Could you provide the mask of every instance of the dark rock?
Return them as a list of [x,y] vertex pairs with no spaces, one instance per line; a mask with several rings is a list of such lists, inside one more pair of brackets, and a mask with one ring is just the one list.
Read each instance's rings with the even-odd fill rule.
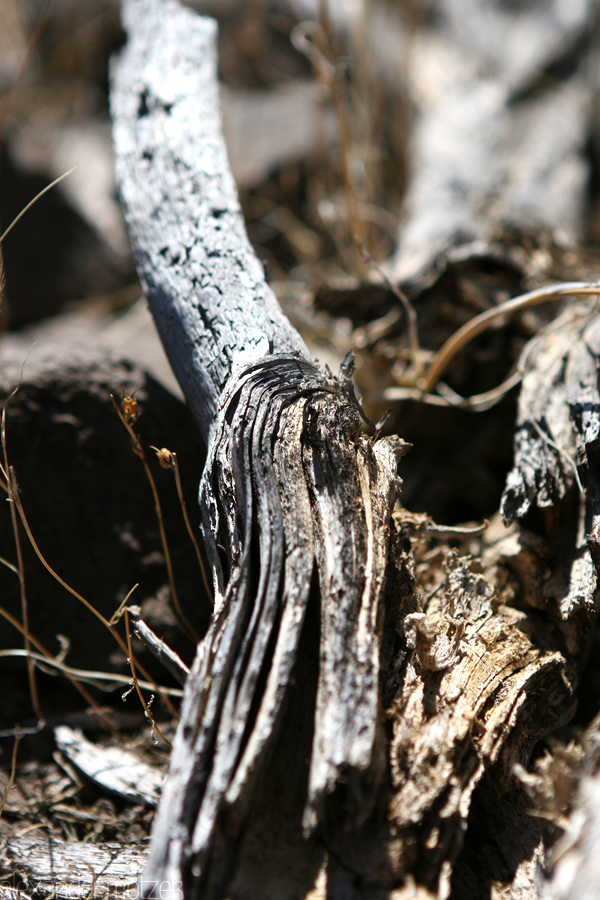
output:
[[[192,418],[185,407],[142,370],[126,361],[86,347],[66,358],[51,354],[25,364],[21,385],[7,407],[6,427],[9,464],[15,468],[25,512],[41,552],[59,575],[109,619],[134,583],[140,582],[131,602],[152,610],[152,627],[189,662],[195,645],[182,634],[168,605],[168,581],[152,494],[140,459],[133,452],[128,436],[113,407],[109,394],[135,394],[142,414],[136,424],[160,493],[179,597],[184,611],[201,634],[205,630],[210,608],[202,583],[194,550],[186,531],[171,472],[161,470],[149,444],[177,451],[190,520],[198,526],[197,491],[205,451]],[[30,632],[54,654],[61,648],[55,634],[64,634],[71,643],[66,663],[81,668],[127,672],[125,657],[106,628],[44,570],[21,527]],[[2,605],[20,619],[18,579],[7,567],[0,568]],[[9,508],[6,504],[0,516],[1,555],[13,563],[17,562]],[[21,357],[7,364],[5,352],[0,384],[3,399],[19,381]],[[5,621],[0,628],[0,643],[3,648],[23,647],[23,637]],[[9,660],[1,664],[22,667],[24,662]],[[149,662],[140,647],[139,658]]]

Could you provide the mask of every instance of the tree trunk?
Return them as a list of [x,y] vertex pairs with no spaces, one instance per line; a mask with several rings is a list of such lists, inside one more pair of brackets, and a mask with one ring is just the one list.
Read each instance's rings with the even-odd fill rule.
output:
[[[563,332],[549,333],[539,345],[522,392],[516,459],[502,506],[506,520],[522,513],[526,502],[559,506],[569,540],[549,549],[514,525],[508,534],[474,537],[480,560],[449,553],[444,564],[424,563],[437,531],[428,519],[395,507],[400,485],[397,463],[408,447],[399,437],[381,437],[356,400],[348,361],[336,378],[312,362],[301,339],[280,312],[245,232],[220,130],[214,24],[169,0],[128,0],[123,14],[129,42],[112,70],[112,106],[118,179],[141,281],[172,366],[210,449],[200,488],[204,536],[215,577],[215,612],[188,676],[168,779],[158,808],[142,888],[146,897],[161,883],[163,896],[194,898],[391,897],[481,896],[510,886],[514,896],[535,897],[543,856],[542,830],[526,815],[527,803],[512,770],[515,762],[526,763],[535,743],[572,713],[578,668],[598,609],[597,477],[594,453],[598,435],[597,330],[588,310],[565,320]],[[590,477],[594,516],[586,543],[585,491],[577,489],[575,451],[582,476]],[[481,830],[481,854],[461,854],[468,828]],[[549,600],[541,572],[552,566],[555,590]]]

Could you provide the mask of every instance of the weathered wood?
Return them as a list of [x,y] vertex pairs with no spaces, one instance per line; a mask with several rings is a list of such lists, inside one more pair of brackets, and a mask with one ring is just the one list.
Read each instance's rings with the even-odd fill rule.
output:
[[[205,433],[214,428],[201,493],[205,515],[204,532],[216,577],[215,617],[188,678],[169,779],[157,817],[145,880],[182,881],[192,897],[205,887],[208,876],[219,885],[226,873],[210,856],[219,830],[237,837],[251,806],[279,727],[315,574],[321,607],[319,675],[305,827],[312,830],[327,819],[329,801],[343,779],[350,825],[369,815],[368,798],[382,774],[378,712],[380,601],[386,562],[389,519],[398,489],[397,460],[405,445],[393,438],[374,442],[362,432],[371,429],[354,396],[349,367],[335,380],[300,354],[304,345],[274,304],[246,238],[219,128],[213,26],[176,4],[134,0],[124,8],[130,42],[113,71],[113,107],[118,175],[140,272],[156,320],[191,407]],[[212,415],[223,387],[216,423]]]
[[[597,568],[599,560],[600,520],[600,471],[598,467],[598,441],[600,434],[600,394],[596,377],[600,355],[600,323],[595,304],[574,304],[542,334],[535,338],[525,352],[521,363],[525,370],[516,425],[514,467],[508,475],[500,509],[506,523],[525,516],[532,507],[548,512],[548,536],[555,545],[556,559],[551,578],[544,585],[538,603],[553,606],[572,655],[584,651],[589,641],[590,629],[598,610]],[[558,521],[556,512],[560,506],[563,513]]]
[[165,775],[158,767],[149,765],[138,755],[126,750],[120,745],[98,746],[87,740],[79,729],[73,729],[66,726],[58,726],[54,731],[57,746],[73,764],[89,778],[108,790],[136,803],[155,805],[158,801]]
[[134,632],[155,657],[180,684],[184,684],[186,679],[189,674],[189,669],[177,654],[163,641],[158,637],[142,619],[138,619],[134,621]]
[[[578,659],[597,609],[595,580],[575,638],[576,607],[567,604],[563,634],[533,605],[508,590],[497,572],[507,568],[499,550],[485,575],[471,561],[446,554],[446,565],[421,569],[422,588],[415,582],[415,556],[422,520],[407,513],[399,517],[396,534],[389,523],[399,484],[395,466],[406,445],[397,439],[375,440],[354,396],[348,365],[336,380],[310,362],[278,313],[265,312],[267,301],[240,300],[235,272],[250,259],[215,120],[209,110],[201,122],[189,114],[202,97],[216,103],[213,28],[172,2],[133,0],[125,7],[130,46],[113,71],[117,166],[141,275],[191,406],[211,441],[201,488],[204,534],[215,577],[215,614],[188,678],[168,778],[155,821],[145,883],[182,884],[186,898],[329,896],[370,898],[449,895],[453,867],[461,853],[474,791],[494,766],[498,778],[485,786],[500,797],[510,784],[512,762],[526,760],[533,744],[572,712]],[[531,898],[542,846],[535,840],[512,851],[513,868],[523,874]],[[218,170],[232,227],[225,242],[213,237],[218,181],[204,175]],[[297,724],[290,703],[300,673],[306,684]],[[280,834],[286,835],[276,865],[269,861]],[[290,733],[309,759],[301,766]],[[301,774],[291,785],[285,784],[285,771]],[[188,190],[198,165],[197,194]],[[573,546],[565,545],[564,556],[573,563]],[[203,281],[194,274],[198,251]],[[318,604],[319,627],[309,611]],[[217,305],[214,292],[228,285]]]
[[1,900],[16,900],[29,897],[71,900],[130,896],[135,897],[138,893],[137,884],[146,854],[138,847],[122,845],[116,842],[97,845],[87,842],[65,842],[45,833],[37,831],[29,834],[5,837],[0,846],[0,864],[3,870],[10,872],[10,876],[4,878],[0,890]]
[[600,773],[598,767],[598,754],[600,721],[597,716],[583,737],[582,757],[572,766],[581,778],[573,802],[567,821],[562,820],[563,833],[552,849],[552,875],[541,891],[542,900],[569,900],[573,898],[580,900],[594,900],[598,895],[600,880],[600,860],[598,852],[600,845]]
[[[346,814],[349,827],[370,814],[368,783],[373,800],[382,774],[377,723],[381,589],[387,554],[387,529],[397,487],[396,466],[402,443],[389,440],[374,443],[362,433],[360,413],[349,382],[326,381],[311,362],[275,356],[266,363],[249,364],[237,373],[226,388],[203,482],[202,497],[210,522],[209,546],[218,577],[215,618],[188,679],[171,770],[158,814],[146,877],[171,881],[183,878],[193,896],[209,875],[214,887],[225,875],[210,859],[218,821],[226,815],[227,829],[237,832],[248,815],[276,736],[296,656],[316,563],[321,607],[320,661],[305,826],[312,829],[327,819],[327,803],[343,774],[346,785]],[[190,869],[198,884],[189,883]]]
[[117,177],[140,278],[167,355],[189,405],[205,437],[216,413],[218,398],[231,371],[242,363],[273,353],[307,352],[304,343],[283,315],[248,240],[222,134],[216,66],[215,23],[168,1],[160,4],[140,0],[123,4],[123,17],[130,39],[114,68],[111,97]]
[[[588,0],[567,4],[548,2],[542,17],[534,4],[515,7],[511,3],[480,4],[471,0],[443,0],[435,5],[438,14],[424,33],[446,63],[429,72],[423,59],[417,77],[427,87],[417,94],[418,109],[412,142],[410,182],[395,252],[388,266],[394,280],[421,287],[435,279],[448,264],[479,258],[511,259],[521,267],[525,258],[522,236],[535,243],[569,245],[581,239],[587,214],[586,185],[590,174],[586,156],[593,91],[586,70],[592,8]],[[563,76],[548,75],[556,69]]]

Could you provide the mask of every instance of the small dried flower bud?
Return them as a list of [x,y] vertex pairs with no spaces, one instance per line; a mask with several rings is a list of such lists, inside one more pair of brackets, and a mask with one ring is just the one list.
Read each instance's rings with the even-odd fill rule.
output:
[[158,460],[161,467],[165,469],[169,469],[173,467],[173,456],[171,452],[166,448],[159,449],[153,448],[156,451]]
[[132,396],[123,396],[121,402],[121,409],[127,424],[132,424],[138,416],[138,404],[136,399]]

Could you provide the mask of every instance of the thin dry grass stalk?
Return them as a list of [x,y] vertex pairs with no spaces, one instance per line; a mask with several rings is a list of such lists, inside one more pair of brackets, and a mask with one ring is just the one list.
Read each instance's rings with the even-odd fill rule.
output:
[[[131,684],[131,677],[112,672],[107,672],[95,670],[80,669],[68,666],[57,657],[48,657],[32,650],[31,656],[42,671],[53,675],[62,674],[67,677],[71,676],[78,683],[90,683],[102,690],[110,692],[114,690],[116,686]],[[25,654],[25,650],[18,648],[0,650],[0,658],[22,658]],[[161,691],[170,696],[180,698],[184,694],[181,688],[168,687],[161,685]],[[152,690],[152,685],[142,679],[138,679],[139,686],[146,690]],[[102,715],[102,709],[96,705],[95,711]]]
[[[88,601],[57,574],[44,557],[34,537],[25,514],[20,498],[14,469],[9,466],[9,482],[13,493],[14,501],[27,535],[32,546],[41,563],[57,582],[88,609],[111,633],[122,651],[127,654],[127,646],[114,626],[110,625],[109,621]],[[138,664],[140,670],[146,679],[152,683],[154,689],[167,709],[176,718],[178,713],[168,697],[164,695],[159,686],[142,665]]]
[[[345,199],[347,218],[347,238],[356,235],[363,244],[365,240],[364,226],[359,209],[360,205],[352,173],[353,138],[348,108],[349,104],[346,86],[338,73],[337,62],[340,54],[332,25],[327,10],[321,7],[320,22],[302,22],[292,30],[292,41],[297,50],[305,54],[312,64],[316,79],[327,88],[337,124],[339,149],[338,161],[340,177]],[[364,264],[360,254],[354,245],[354,269],[358,275],[364,271]]]
[[133,428],[133,424],[137,419],[139,414],[137,401],[134,396],[122,396],[120,408],[114,395],[110,394],[111,400],[116,411],[132,440],[134,453],[140,458],[152,491],[169,581],[171,594],[175,609],[191,638],[198,644],[199,636],[185,615],[180,605],[175,585],[172,563],[168,545],[161,506],[155,482],[147,460],[139,437]]
[[[572,282],[543,287],[511,299],[476,316],[455,332],[436,353],[423,375],[413,379],[408,371],[405,385],[386,388],[383,395],[386,400],[399,402],[409,400],[447,407],[458,407],[479,411],[487,410],[501,399],[504,395],[521,381],[523,373],[518,370],[511,373],[507,379],[494,389],[483,394],[465,398],[457,394],[447,386],[439,384],[440,379],[455,356],[470,342],[500,319],[548,301],[563,299],[567,297],[600,296],[600,283]],[[389,280],[385,279],[391,289],[396,293]],[[413,337],[411,332],[411,353]],[[431,393],[437,388],[439,393]]]
[[415,378],[419,379],[423,373],[423,354],[420,344],[416,311],[406,294],[395,284],[391,281],[383,269],[373,259],[357,235],[353,235],[355,243],[365,263],[373,267],[400,302],[404,310],[406,318],[410,344],[412,370]]
[[191,525],[187,511],[187,506],[184,498],[179,469],[177,457],[176,453],[165,448],[157,448],[151,445],[151,449],[155,450],[159,463],[162,468],[171,470],[174,475],[178,497],[181,507],[188,533],[195,549],[204,585],[208,596],[214,607],[214,599],[212,590],[209,584],[206,569],[198,541]]
[[137,584],[132,587],[123,600],[109,621],[109,625],[113,626],[116,625],[124,613],[125,608],[128,602],[132,595],[139,586],[139,584]]
[[[35,668],[31,645],[35,646],[50,664],[57,664],[56,658],[30,634],[23,559],[17,513],[33,548],[40,561],[57,582],[92,612],[111,633],[123,651],[129,653],[130,665],[134,666],[128,625],[126,644],[115,629],[113,619],[109,622],[80,594],[72,588],[56,573],[43,556],[33,536],[21,503],[15,471],[9,464],[6,437],[6,411],[8,405],[19,389],[20,382],[3,404],[1,418],[1,438],[3,462],[0,466],[0,472],[4,480],[0,480],[0,487],[8,494],[17,558],[17,566],[0,557],[0,563],[15,573],[19,579],[22,623],[18,622],[9,612],[0,606],[0,615],[12,624],[24,637],[28,676],[32,704],[40,726],[44,725],[35,678]],[[33,52],[41,34],[53,0],[47,0],[34,32],[29,42],[26,55],[14,85],[5,99],[0,112],[0,146],[3,138],[4,126],[14,99],[15,92],[29,64]],[[0,236],[0,308],[5,299],[5,281],[2,248],[3,241],[26,213],[40,198],[75,170],[71,168],[42,189],[20,212]],[[162,515],[152,476],[141,452],[154,493],[174,602],[187,626],[197,639],[193,630],[180,610],[173,582],[172,569],[162,522]],[[100,712],[98,704],[66,666],[60,666],[62,671],[91,707]],[[151,677],[144,668],[138,664],[139,668],[171,714],[177,718],[177,712],[165,692]],[[138,689],[146,714],[150,712]],[[128,594],[121,607],[127,602],[137,584]],[[149,716],[159,734],[159,730],[151,716]],[[4,798],[0,806],[0,814],[5,802]]]
[[75,167],[73,167],[62,174],[36,194],[34,198],[28,203],[12,221],[0,237],[0,246],[5,239],[19,221],[26,213],[40,198],[63,180],[75,170]]
[[29,67],[33,54],[45,27],[53,0],[46,0],[46,2],[31,36],[28,42],[26,51],[24,55],[15,80],[10,89],[4,98],[0,112],[0,147],[2,146],[6,124],[8,118],[15,100],[17,91]]
[[132,649],[130,627],[129,612],[126,606],[124,612],[125,625],[128,653],[128,661],[131,669],[133,684],[144,709],[145,714],[152,726],[152,730],[156,732],[167,746],[172,750],[172,745],[160,730],[142,693],[137,677],[135,661]]
[[[6,411],[8,405],[19,389],[20,382],[3,404],[1,416],[1,439],[3,458],[3,464],[0,468],[1,473],[4,479],[3,486],[8,494],[8,498],[17,560],[17,566],[12,569],[16,572],[19,582],[22,624],[27,658],[27,668],[30,694],[33,708],[39,722],[43,724],[44,718],[39,701],[33,661],[30,654],[31,648],[28,609],[23,560],[18,519],[15,507],[13,487],[9,478],[9,469],[6,436]],[[0,305],[4,298],[4,274],[3,259],[0,238]]]
[[[131,652],[116,630],[114,616],[109,621],[88,601],[59,576],[45,559],[33,535],[22,505],[19,488],[14,469],[9,463],[6,435],[6,414],[9,403],[19,390],[20,381],[3,404],[0,425],[0,433],[3,456],[3,462],[0,466],[0,485],[7,494],[10,505],[12,526],[15,539],[17,562],[16,566],[0,557],[0,562],[16,574],[20,585],[22,625],[0,606],[0,614],[16,628],[24,637],[30,693],[34,710],[40,724],[44,725],[44,718],[41,710],[35,677],[35,668],[30,646],[35,646],[51,662],[55,658],[30,633],[23,560],[17,512],[20,518],[30,543],[41,563],[57,582],[88,609],[111,633],[123,651],[131,657]],[[160,698],[163,704],[173,716],[177,718],[177,711],[166,694],[145,669],[138,663],[139,669]],[[89,705],[99,711],[98,705],[90,694],[77,683],[77,679],[65,671],[67,676]],[[0,238],[0,301],[2,297],[3,275],[1,245]],[[128,601],[136,586],[128,594],[122,606]]]
[[572,282],[543,287],[511,299],[476,316],[455,332],[437,353],[418,386],[425,394],[434,389],[443,373],[451,361],[463,347],[501,318],[550,300],[562,299],[569,296],[592,296],[600,294],[600,284],[592,284],[581,282]]
[[[94,709],[97,713],[101,714],[102,712],[98,704],[89,692],[81,685],[79,680],[68,671],[68,667],[64,667],[64,674],[90,707]],[[56,659],[46,647],[31,634],[27,636],[30,642],[48,662],[50,664],[56,664]],[[22,625],[7,610],[0,606],[0,615],[25,637],[25,631]],[[32,659],[34,654],[30,652],[28,658]],[[9,565],[13,569],[15,568]]]

